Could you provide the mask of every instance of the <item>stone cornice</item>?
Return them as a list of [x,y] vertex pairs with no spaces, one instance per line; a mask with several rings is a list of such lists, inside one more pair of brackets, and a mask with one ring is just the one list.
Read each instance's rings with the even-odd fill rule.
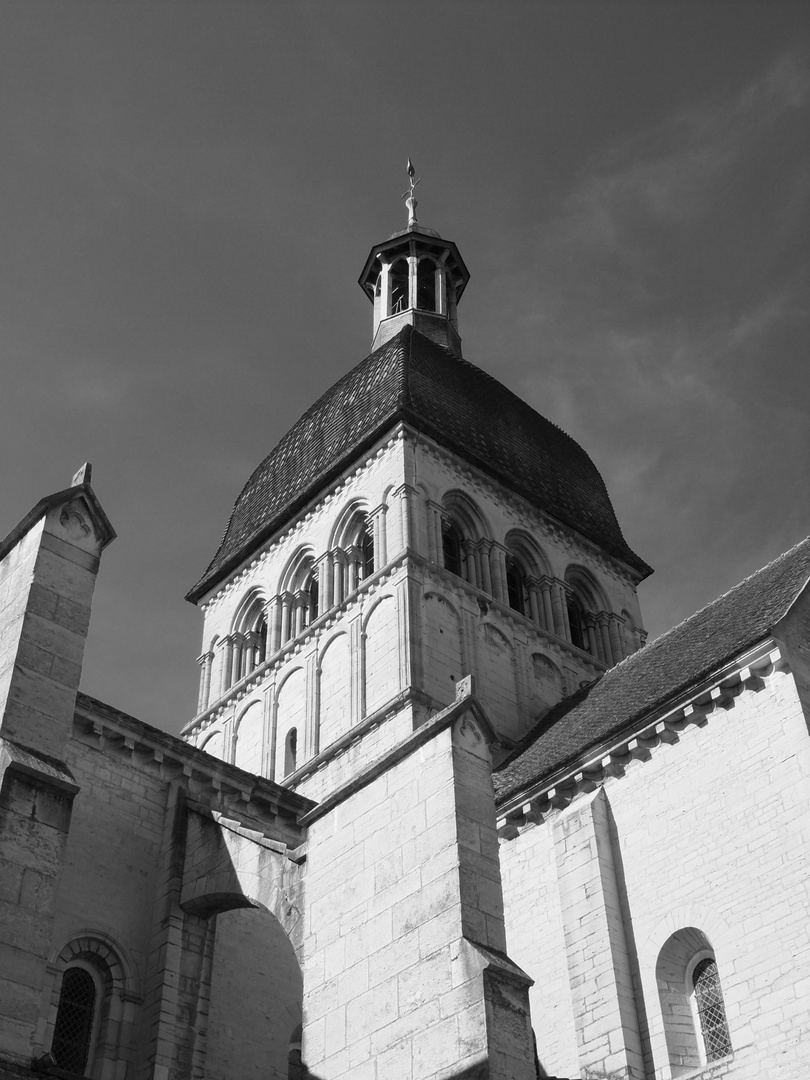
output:
[[77,699],[74,717],[74,738],[83,745],[92,747],[106,755],[128,760],[134,765],[168,782],[180,782],[190,797],[232,818],[269,820],[289,825],[315,805],[312,801],[275,783],[216,758],[176,737],[164,732],[81,693]]
[[733,708],[734,699],[746,691],[757,692],[765,686],[765,681],[777,672],[790,672],[790,666],[773,638],[768,638],[720,669],[707,679],[635,722],[622,733],[590,749],[576,761],[533,784],[529,784],[498,807],[498,826],[501,839],[510,841],[526,829],[543,822],[549,814],[566,806],[579,794],[593,791],[611,777],[623,776],[628,766],[634,763],[647,761],[661,744],[677,744],[681,732],[691,726],[704,727],[715,710]]

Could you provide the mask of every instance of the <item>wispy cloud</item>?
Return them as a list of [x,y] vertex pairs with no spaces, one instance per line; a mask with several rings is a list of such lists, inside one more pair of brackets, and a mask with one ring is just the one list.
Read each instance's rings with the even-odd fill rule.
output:
[[780,58],[770,69],[738,93],[672,117],[656,127],[613,146],[607,153],[595,161],[570,195],[558,223],[556,245],[576,243],[610,248],[627,242],[627,226],[638,226],[640,213],[663,223],[675,223],[702,211],[713,190],[711,186],[757,146],[760,139],[784,116],[796,109],[806,109],[810,98],[810,66],[805,52],[797,50]]

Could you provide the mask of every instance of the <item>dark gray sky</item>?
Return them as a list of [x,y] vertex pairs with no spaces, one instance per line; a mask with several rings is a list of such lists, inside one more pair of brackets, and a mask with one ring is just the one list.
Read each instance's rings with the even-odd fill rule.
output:
[[490,372],[582,443],[602,471],[630,545],[657,569],[640,594],[651,636],[667,629],[810,532],[808,397],[810,6],[805,2],[518,2],[345,0],[316,2],[3,0],[0,16],[0,348],[2,352],[0,535],[8,531],[41,496],[64,487],[83,460],[94,462],[94,487],[120,536],[102,560],[82,688],[149,722],[176,732],[195,710],[201,618],[182,598],[213,556],[235,497],[251,471],[306,406],[370,350],[371,308],[355,281],[370,247],[405,225],[406,158],[418,168],[419,221],[456,241],[473,276],[458,312],[466,357]]

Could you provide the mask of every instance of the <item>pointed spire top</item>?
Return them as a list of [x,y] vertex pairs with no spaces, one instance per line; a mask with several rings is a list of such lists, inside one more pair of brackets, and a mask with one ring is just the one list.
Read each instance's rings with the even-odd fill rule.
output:
[[73,487],[78,486],[83,483],[89,484],[91,480],[92,467],[91,463],[87,462],[74,474],[71,484]]
[[407,163],[407,171],[409,179],[409,190],[402,195],[402,198],[406,200],[406,204],[409,214],[408,227],[417,225],[416,212],[416,208],[418,204],[414,197],[414,187],[419,183],[421,178],[415,178],[415,170],[409,157]]

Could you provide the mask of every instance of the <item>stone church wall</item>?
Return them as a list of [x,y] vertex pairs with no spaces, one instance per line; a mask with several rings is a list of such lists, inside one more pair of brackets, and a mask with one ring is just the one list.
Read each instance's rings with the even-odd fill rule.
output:
[[[807,730],[791,675],[775,673],[758,693],[747,689],[726,709],[713,709],[705,726],[686,728],[676,743],[657,746],[648,761],[631,764],[624,776],[607,780],[602,791],[583,797],[501,847],[510,953],[538,982],[533,991],[533,1019],[541,1060],[548,1073],[571,1076],[588,1067],[594,1076],[606,1075],[624,1053],[632,1059],[634,1038],[656,1080],[672,1076],[655,968],[663,947],[674,932],[693,926],[705,936],[716,959],[725,1003],[733,1055],[704,1068],[698,1075],[738,1077],[777,1076],[782,1080],[801,1080],[810,1074],[810,1048],[800,1035],[810,1019],[810,929],[807,920],[810,878],[805,839],[810,762]],[[558,1015],[566,1010],[565,980],[576,1020],[579,1062]],[[599,967],[604,955],[615,980],[612,1003]],[[624,1040],[606,1034],[617,1029],[617,1017],[624,1023]],[[560,895],[567,901],[560,926]],[[600,989],[592,997],[582,987]]]
[[294,951],[282,928],[270,913],[249,907],[216,914],[216,931],[206,1045],[205,1080],[289,1080],[289,1050],[301,1022],[302,978]]

